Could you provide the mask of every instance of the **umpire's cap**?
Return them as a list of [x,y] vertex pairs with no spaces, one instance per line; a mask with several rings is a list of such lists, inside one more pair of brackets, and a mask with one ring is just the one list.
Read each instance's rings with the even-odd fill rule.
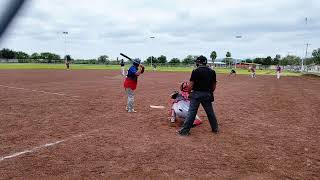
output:
[[206,65],[207,63],[207,58],[205,56],[201,55],[202,56],[197,57],[196,62],[195,60],[196,63]]

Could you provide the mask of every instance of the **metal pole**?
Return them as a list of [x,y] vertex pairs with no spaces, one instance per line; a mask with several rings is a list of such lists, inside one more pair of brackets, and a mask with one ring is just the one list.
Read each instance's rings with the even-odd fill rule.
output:
[[[306,61],[308,53],[308,49],[309,45],[312,45],[308,43],[307,42],[306,46],[305,59]],[[304,70],[304,61],[302,57],[302,65],[301,68],[303,72]]]
[[65,57],[67,55],[66,52],[66,43],[67,35],[65,33]]
[[69,32],[65,31],[63,33],[65,36],[65,43],[64,41],[65,47],[64,46],[65,52],[65,57],[67,54],[67,49],[66,51],[67,47],[67,37],[68,33]]
[[[237,39],[241,39],[243,37],[241,35],[237,35],[236,37]],[[234,60],[236,60],[235,64],[235,68],[236,70],[237,59]]]
[[[307,58],[308,50],[308,46],[310,45],[307,41],[306,46],[305,60]],[[304,59],[302,58],[301,68],[301,72],[304,71]],[[306,28],[308,23],[308,18],[306,16],[305,20],[306,24]]]
[[[151,56],[151,68],[153,68],[152,64],[153,58],[153,56]],[[152,39],[156,39],[154,38],[156,37],[152,36],[150,38],[152,43]]]

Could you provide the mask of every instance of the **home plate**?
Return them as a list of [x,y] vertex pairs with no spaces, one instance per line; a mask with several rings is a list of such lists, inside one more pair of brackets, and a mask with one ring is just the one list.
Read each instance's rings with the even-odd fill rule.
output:
[[166,107],[162,106],[158,106],[150,105],[150,108],[160,109],[164,109]]

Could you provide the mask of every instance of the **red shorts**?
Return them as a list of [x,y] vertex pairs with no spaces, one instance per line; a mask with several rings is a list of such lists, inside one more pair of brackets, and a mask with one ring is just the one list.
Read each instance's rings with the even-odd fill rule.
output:
[[131,79],[126,78],[124,82],[124,88],[129,88],[133,90],[135,90],[137,86],[137,81],[129,80]]

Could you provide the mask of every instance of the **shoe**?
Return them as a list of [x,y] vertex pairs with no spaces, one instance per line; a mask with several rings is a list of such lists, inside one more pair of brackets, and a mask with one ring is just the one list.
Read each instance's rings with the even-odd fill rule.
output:
[[219,132],[219,128],[216,128],[211,131],[215,134],[218,134]]
[[128,111],[128,107],[126,105],[126,111]]
[[183,129],[180,130],[176,132],[181,136],[189,136],[190,134],[190,132],[185,130],[181,130]]
[[136,112],[133,108],[132,110],[128,110],[129,113],[136,113],[137,111]]

